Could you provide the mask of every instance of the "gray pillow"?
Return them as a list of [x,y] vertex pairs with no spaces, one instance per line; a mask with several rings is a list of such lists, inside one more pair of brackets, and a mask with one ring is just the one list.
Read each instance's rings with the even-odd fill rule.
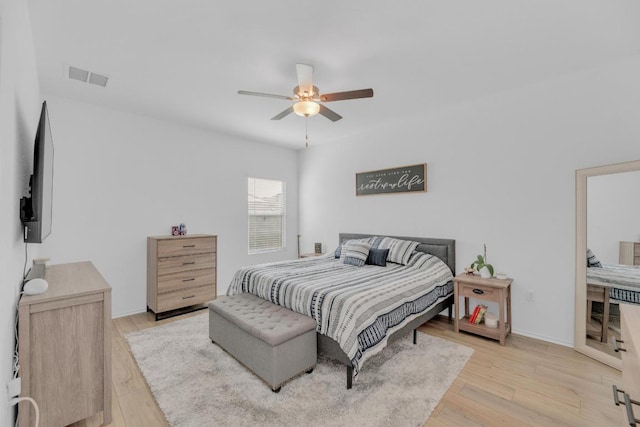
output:
[[594,267],[598,268],[602,268],[602,265],[593,252],[588,248],[587,249],[587,267],[589,268]]
[[403,265],[407,264],[411,255],[419,245],[419,242],[397,239],[389,237],[384,237],[377,240],[372,246],[379,249],[389,249],[389,253],[387,257],[387,261]]
[[371,244],[376,238],[375,236],[371,236],[373,237],[358,239],[354,239],[346,240],[339,244],[334,253],[334,255],[336,259],[340,258],[344,258],[343,254],[342,253],[343,250],[345,245],[347,245],[351,243],[369,243]]
[[360,267],[364,265],[369,253],[371,246],[369,243],[353,243],[353,242],[345,246],[344,250],[344,256],[343,263]]

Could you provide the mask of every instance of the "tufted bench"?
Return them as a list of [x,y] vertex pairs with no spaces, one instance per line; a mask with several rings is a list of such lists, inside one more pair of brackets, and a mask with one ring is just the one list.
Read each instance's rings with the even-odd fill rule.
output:
[[244,293],[220,298],[209,303],[209,334],[212,341],[217,344],[265,381],[274,392],[278,392],[283,383],[303,372],[311,372],[316,363],[317,357],[316,323],[314,319],[292,311],[250,294]]

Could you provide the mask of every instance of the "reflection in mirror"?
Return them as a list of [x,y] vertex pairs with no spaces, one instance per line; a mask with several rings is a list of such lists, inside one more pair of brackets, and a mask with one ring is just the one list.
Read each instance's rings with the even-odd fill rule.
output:
[[588,346],[618,358],[620,353],[615,352],[613,344],[616,339],[620,339],[620,304],[640,304],[640,223],[638,216],[640,208],[640,171],[587,177],[587,216],[586,321],[586,342]]
[[[575,297],[574,348],[579,352],[617,369],[622,369],[621,359],[611,349],[620,331],[619,322],[616,318],[620,304],[628,304],[629,294],[622,296],[616,289],[635,292],[630,282],[622,283],[618,278],[604,277],[605,267],[587,267],[587,248],[591,249],[596,258],[591,258],[592,264],[620,265],[620,242],[636,242],[640,240],[640,224],[634,222],[634,214],[639,208],[633,199],[638,199],[638,192],[640,181],[637,174],[621,175],[640,171],[640,160],[576,170],[576,239],[575,276],[576,280]],[[623,244],[623,252],[627,258],[630,251]],[[633,264],[628,259],[623,257],[623,263]],[[589,294],[587,291],[587,272],[589,276]],[[640,287],[636,284],[635,289],[640,291]]]

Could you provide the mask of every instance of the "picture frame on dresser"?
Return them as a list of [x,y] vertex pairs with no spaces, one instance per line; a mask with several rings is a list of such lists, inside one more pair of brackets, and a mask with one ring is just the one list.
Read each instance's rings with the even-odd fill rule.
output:
[[148,236],[147,241],[147,310],[153,312],[157,320],[191,311],[207,308],[205,303],[215,299],[217,295],[217,235],[195,234],[187,236]]

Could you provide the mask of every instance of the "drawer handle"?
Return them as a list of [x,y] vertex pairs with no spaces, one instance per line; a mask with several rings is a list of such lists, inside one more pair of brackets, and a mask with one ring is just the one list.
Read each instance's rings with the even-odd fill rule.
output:
[[181,281],[186,282],[193,281],[196,279],[194,278],[190,278],[188,279],[184,279]]
[[616,385],[612,385],[612,387],[614,398],[614,402],[616,406],[619,406],[621,403],[618,396],[621,392],[622,393],[627,416],[627,419],[630,426],[636,427],[638,422],[640,422],[640,420],[636,419],[633,410],[632,404],[640,405],[640,402],[631,399],[629,395],[621,389],[618,389]]
[[195,261],[191,261],[193,262],[183,262],[182,266],[183,265],[191,265],[195,264]]
[[618,346],[618,343],[622,344],[625,342],[622,340],[617,339],[613,338],[615,339],[612,341],[613,350],[616,352],[620,352],[621,351],[625,352],[627,351],[625,348],[621,347]]
[[636,423],[640,421],[640,420],[636,419],[633,410],[632,404],[640,405],[640,402],[630,399],[630,396],[626,393],[624,393],[625,409],[626,407],[627,419],[628,421],[630,426],[636,427]]
[[480,295],[484,294],[484,290],[480,289],[474,289],[472,290],[474,294],[476,294]]
[[191,245],[183,245],[183,248],[193,248],[197,245],[193,244]]
[[195,297],[195,293],[194,295],[186,296],[185,296],[182,298],[183,300],[193,298]]

